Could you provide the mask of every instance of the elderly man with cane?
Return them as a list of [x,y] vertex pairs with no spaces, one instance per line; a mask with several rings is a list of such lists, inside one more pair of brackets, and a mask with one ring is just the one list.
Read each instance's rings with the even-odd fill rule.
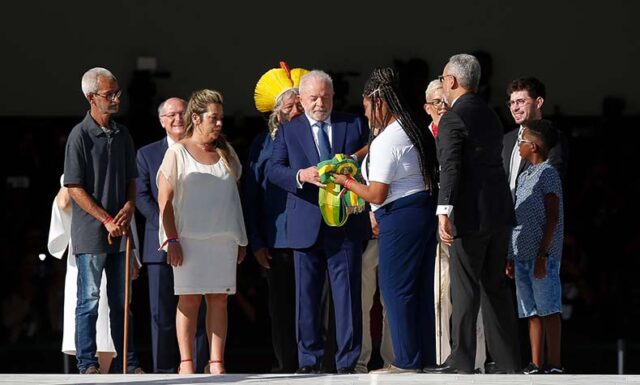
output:
[[[106,274],[112,336],[118,357],[126,357],[127,364],[122,366],[118,359],[112,366],[112,371],[143,373],[133,349],[133,335],[124,331],[132,324],[124,316],[128,308],[125,302],[125,292],[130,284],[123,279],[131,267],[125,252],[126,243],[124,238],[115,239],[128,234],[129,224],[135,211],[135,180],[137,173],[134,145],[128,129],[110,118],[119,110],[121,91],[117,80],[111,72],[103,68],[92,68],[82,76],[82,91],[90,106],[90,110],[82,121],[71,130],[66,146],[63,184],[67,187],[72,200],[71,239],[73,243],[78,267],[76,320],[76,333],[75,337],[78,369],[81,374],[97,374],[101,372],[96,357],[96,323],[98,312],[99,290],[103,269]],[[127,340],[125,353],[123,339],[126,334]],[[114,242],[109,243],[108,237],[114,238]]]

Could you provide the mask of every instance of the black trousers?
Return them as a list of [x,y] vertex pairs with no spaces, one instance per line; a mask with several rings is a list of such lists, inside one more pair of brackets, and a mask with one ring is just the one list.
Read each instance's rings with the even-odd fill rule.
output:
[[451,276],[452,318],[452,353],[446,363],[460,370],[471,373],[474,369],[476,345],[476,322],[479,309],[482,303],[482,312],[487,347],[497,366],[508,371],[519,371],[521,362],[516,317],[512,288],[504,272],[508,244],[511,234],[511,227],[505,227],[498,230],[467,234],[455,239],[451,248],[451,261],[450,272]]
[[272,343],[277,362],[277,367],[273,368],[273,372],[286,373],[294,373],[298,367],[298,354],[296,341],[295,304],[295,281],[293,252],[289,249],[270,249],[271,258],[270,263],[271,269],[266,270],[269,289],[269,310],[271,321],[271,329]]

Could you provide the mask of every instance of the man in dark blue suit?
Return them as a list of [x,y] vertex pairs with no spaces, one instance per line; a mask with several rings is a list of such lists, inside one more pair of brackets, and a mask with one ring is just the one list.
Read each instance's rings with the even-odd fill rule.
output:
[[[166,252],[159,250],[159,209],[157,199],[158,195],[156,175],[168,146],[180,140],[184,132],[184,128],[182,116],[186,108],[186,102],[178,98],[171,98],[159,105],[158,110],[161,125],[166,131],[167,137],[138,149],[137,155],[138,177],[136,181],[137,192],[136,207],[146,217],[143,253],[143,263],[147,268],[148,272],[151,318],[152,349],[154,373],[175,373],[180,360],[175,326],[176,320],[177,298],[173,290],[174,284],[172,267],[166,263]],[[204,313],[201,309],[196,342],[194,367],[201,373],[208,360],[208,343],[202,317]]]
[[316,166],[320,161],[330,159],[335,153],[343,153],[362,160],[368,138],[368,130],[357,116],[332,111],[333,99],[333,82],[325,72],[314,70],[302,77],[299,85],[300,97],[305,113],[281,127],[276,138],[270,164],[269,180],[287,192],[286,209],[286,235],[290,247],[294,249],[294,256],[296,287],[296,313],[299,373],[313,373],[318,371],[324,352],[324,344],[321,331],[320,309],[321,297],[325,276],[329,277],[335,310],[337,350],[335,356],[337,373],[353,373],[361,348],[361,257],[363,241],[368,239],[369,231],[368,215],[364,214],[351,215],[343,227],[329,227],[322,220],[318,202],[318,188],[321,184]]

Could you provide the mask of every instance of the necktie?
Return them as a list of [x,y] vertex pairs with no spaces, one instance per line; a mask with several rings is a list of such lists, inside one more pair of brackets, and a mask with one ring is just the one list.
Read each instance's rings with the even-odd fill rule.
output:
[[320,161],[327,160],[331,158],[331,148],[329,140],[327,133],[325,129],[326,123],[322,121],[318,121],[316,124],[318,128],[318,145],[319,149]]
[[432,124],[432,131],[434,138],[437,138],[438,132],[438,126],[436,124]]

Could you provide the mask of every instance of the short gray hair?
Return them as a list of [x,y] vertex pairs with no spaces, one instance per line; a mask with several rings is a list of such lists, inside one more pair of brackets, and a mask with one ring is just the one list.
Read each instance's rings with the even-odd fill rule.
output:
[[82,78],[81,85],[83,93],[86,97],[90,94],[95,94],[98,90],[98,78],[103,77],[117,81],[117,78],[108,70],[104,68],[100,67],[96,67],[89,70],[84,74]]
[[439,79],[435,79],[430,82],[427,87],[425,91],[425,100],[428,100],[428,96],[434,92],[438,89],[442,89],[443,87],[442,83]]
[[479,62],[475,56],[468,54],[458,54],[451,57],[448,62],[449,68],[449,73],[455,77],[460,85],[464,88],[475,92],[478,88],[481,74],[481,68]]
[[331,77],[325,72],[321,70],[313,70],[301,77],[299,84],[299,93],[301,94],[305,93],[305,89],[309,81],[315,80],[325,82],[333,92],[333,82]]

